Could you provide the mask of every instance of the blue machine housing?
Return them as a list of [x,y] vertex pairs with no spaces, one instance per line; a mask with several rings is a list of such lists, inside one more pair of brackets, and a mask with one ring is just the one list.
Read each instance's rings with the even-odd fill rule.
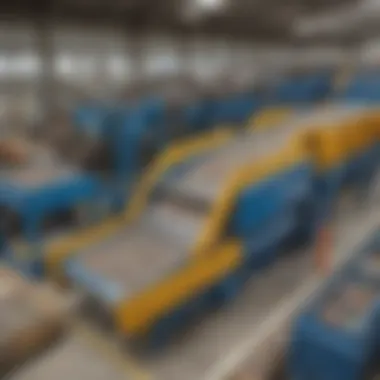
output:
[[181,119],[183,120],[183,124],[187,133],[197,133],[205,131],[210,129],[214,126],[213,123],[213,103],[211,99],[204,98],[193,102],[189,104],[184,107],[182,112]]
[[[96,105],[92,107],[88,106],[78,109],[75,114],[75,125],[78,133],[88,133],[92,138],[105,140],[107,145],[112,147],[112,171],[105,176],[104,173],[75,171],[30,187],[5,176],[0,183],[0,205],[16,213],[21,220],[22,226],[21,232],[24,239],[30,243],[42,238],[42,223],[47,218],[63,211],[73,211],[78,207],[84,208],[89,215],[87,219],[97,220],[119,210],[129,192],[133,180],[132,176],[136,171],[133,166],[136,160],[136,155],[133,155],[135,147],[135,141],[131,137],[136,129],[141,125],[145,122],[143,118],[151,115],[143,109],[135,112],[122,112],[116,108],[110,109],[106,107],[101,108]],[[104,207],[104,215],[92,215],[94,209],[98,209],[100,204]],[[120,117],[123,117],[124,124],[120,123]],[[6,236],[2,236],[3,241]]]
[[245,266],[255,271],[274,262],[281,249],[290,244],[299,243],[308,239],[315,224],[313,219],[314,215],[314,193],[313,184],[314,170],[312,164],[306,162],[276,174],[254,186],[248,188],[242,192],[239,198],[229,227],[230,233],[243,241],[245,248]]
[[106,121],[107,117],[109,117],[116,108],[115,106],[103,104],[104,103],[92,103],[78,106],[74,111],[73,118],[75,128],[79,133],[83,133],[97,138],[104,136],[107,128]]
[[248,91],[241,93],[233,94],[215,99],[212,114],[213,112],[213,124],[216,125],[228,124],[235,125],[244,125],[254,113],[258,111],[263,106],[263,101],[255,91]]
[[24,235],[30,240],[34,240],[39,237],[40,227],[46,216],[66,209],[75,205],[79,205],[83,202],[91,198],[95,199],[98,194],[98,184],[92,177],[74,174],[72,174],[47,183],[42,187],[32,188],[25,188],[25,184],[13,183],[0,183],[0,205],[5,205],[21,217]]
[[0,258],[8,264],[27,276],[36,277],[40,277],[43,273],[42,263],[40,259],[40,252],[39,245],[43,237],[44,225],[48,218],[65,211],[79,209],[84,206],[88,205],[88,211],[93,213],[93,220],[88,222],[96,222],[97,219],[106,217],[103,215],[97,215],[93,207],[103,203],[108,194],[99,194],[99,185],[93,177],[73,173],[73,174],[45,183],[43,187],[29,188],[17,183],[0,183],[0,205],[5,207],[18,216],[20,222],[21,234],[24,240],[30,244],[30,251],[38,250],[35,252],[29,252],[26,257],[22,256],[18,256],[18,252],[14,252],[13,248],[9,239],[4,233],[4,231],[0,231],[0,241],[1,245]]
[[340,97],[342,100],[350,102],[378,103],[380,100],[380,77],[379,72],[366,71],[357,73],[344,90]]
[[[353,266],[354,261],[358,265],[357,257],[334,274],[316,297],[311,300],[294,324],[290,342],[291,346],[289,356],[289,368],[292,379],[299,380],[309,379],[314,380],[356,380],[363,379],[372,369],[376,355],[379,353],[380,341],[379,329],[378,325],[380,316],[380,286],[379,277],[375,278],[367,275],[360,266]],[[343,290],[350,286],[361,288],[373,294],[367,303],[360,306],[349,303],[356,301],[353,296],[347,298],[345,302],[339,303]],[[334,304],[339,308],[340,314],[335,322],[326,319],[326,309]],[[359,257],[363,258],[367,255],[360,252]]]
[[271,95],[270,102],[274,104],[283,104],[312,103],[320,101],[326,98],[332,90],[332,73],[328,72],[322,72],[311,75],[305,75],[295,78],[285,79],[278,84]]

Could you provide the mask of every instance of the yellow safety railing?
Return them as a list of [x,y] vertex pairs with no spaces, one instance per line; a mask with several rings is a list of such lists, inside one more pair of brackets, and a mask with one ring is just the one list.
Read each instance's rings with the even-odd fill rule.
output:
[[[296,132],[278,152],[264,157],[258,161],[245,166],[231,176],[224,189],[220,190],[220,197],[216,200],[206,221],[204,230],[194,249],[194,253],[186,264],[175,272],[158,283],[152,284],[132,299],[124,301],[116,307],[115,312],[117,324],[126,335],[143,334],[155,322],[161,317],[166,315],[174,308],[224,278],[240,265],[242,258],[242,245],[238,242],[226,242],[223,238],[224,229],[239,195],[244,188],[276,173],[303,162],[314,162],[322,168],[332,167],[352,153],[353,149],[357,149],[370,140],[368,136],[352,145],[353,137],[352,133],[356,134],[358,125],[365,129],[364,133],[370,134],[373,128],[368,120],[363,117],[357,123],[340,121],[338,125],[324,125],[320,127],[311,127],[305,132]],[[374,124],[377,120],[372,116],[369,120]]]
[[289,107],[271,107],[265,109],[261,111],[256,115],[251,118],[249,125],[250,129],[259,130],[272,128],[277,126],[289,120],[291,116],[295,114],[295,110]]
[[158,157],[147,171],[140,182],[137,186],[127,208],[122,214],[107,220],[97,225],[79,231],[68,237],[59,239],[48,244],[45,248],[46,255],[45,262],[48,273],[52,276],[56,277],[60,275],[62,262],[76,252],[100,241],[111,235],[127,223],[131,221],[140,214],[148,200],[151,191],[158,180],[168,169],[179,163],[208,150],[217,148],[227,142],[233,135],[233,131],[227,128],[225,128],[203,134],[198,137],[174,143]]
[[225,129],[205,134],[200,137],[182,141],[174,145],[165,151],[153,164],[141,181],[137,185],[130,202],[130,207],[128,207],[125,213],[128,222],[139,216],[144,209],[152,190],[157,182],[167,170],[175,165],[180,163],[191,157],[197,156],[203,152],[214,149],[228,141],[233,135],[232,129]]
[[229,242],[217,247],[206,256],[198,257],[193,257],[185,266],[161,281],[150,286],[131,300],[127,300],[118,305],[115,310],[116,322],[122,332],[128,335],[142,334],[157,320],[175,307],[190,299],[206,289],[222,280],[240,264],[242,259],[241,253],[242,249],[241,245],[237,242]]
[[295,146],[289,146],[274,154],[264,157],[259,161],[252,163],[241,168],[237,173],[233,174],[224,189],[221,189],[220,196],[215,202],[209,216],[206,221],[205,226],[200,238],[195,247],[194,253],[198,255],[209,251],[212,247],[218,243],[224,231],[225,226],[235,204],[237,198],[242,189],[250,184],[261,181],[263,179],[294,165],[304,159],[306,156],[302,150]]
[[[349,123],[342,121],[335,124],[327,124],[320,127],[308,127],[307,131],[297,132],[287,141],[281,150],[269,156],[264,157],[255,163],[251,163],[243,167],[236,173],[232,175],[225,188],[221,190],[220,197],[216,199],[206,223],[202,234],[195,248],[195,253],[200,254],[207,251],[214,245],[218,243],[238,195],[244,187],[251,183],[257,182],[300,162],[313,160],[316,166],[324,170],[335,166],[344,160],[350,155],[363,148],[370,145],[373,137],[373,127],[365,118],[365,113]],[[348,144],[354,140],[355,144]],[[373,115],[370,120],[375,120]],[[362,134],[360,138],[357,133]]]

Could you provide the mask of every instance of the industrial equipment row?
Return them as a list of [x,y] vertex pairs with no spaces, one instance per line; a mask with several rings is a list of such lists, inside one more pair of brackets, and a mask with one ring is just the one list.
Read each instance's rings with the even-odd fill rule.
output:
[[[170,149],[157,159],[139,183],[124,213],[115,218],[44,245],[40,244],[26,254],[25,247],[11,246],[3,254],[11,265],[30,274],[62,277],[96,303],[100,314],[107,315],[117,329],[131,340],[146,340],[155,345],[163,343],[192,316],[211,305],[220,305],[236,295],[247,278],[273,262],[281,251],[301,241],[310,241],[321,223],[327,218],[340,189],[346,185],[365,185],[369,183],[379,164],[379,117],[377,113],[363,108],[338,108],[321,109],[297,115],[279,128],[235,134],[221,130],[207,138],[196,139]],[[32,272],[38,266],[40,271]]]
[[[16,236],[28,242],[35,242],[43,238],[47,233],[61,233],[65,226],[86,225],[97,222],[116,213],[124,206],[131,193],[133,184],[139,179],[147,164],[173,140],[227,126],[245,125],[264,106],[290,103],[297,101],[306,104],[324,97],[331,83],[331,76],[325,74],[302,77],[295,81],[280,83],[271,94],[271,101],[252,90],[209,97],[200,97],[181,99],[166,94],[140,98],[130,97],[123,102],[94,102],[78,106],[71,121],[59,114],[52,125],[31,141],[24,141],[16,147],[12,144],[11,154],[13,158],[12,166],[2,164],[0,183],[0,205],[5,233],[1,235],[1,240]],[[6,158],[10,154],[5,151]]]
[[[46,193],[33,198],[27,213],[33,221],[27,245],[7,238],[0,256],[7,265],[33,278],[50,277],[79,289],[123,336],[132,341],[145,341],[154,346],[163,344],[190,319],[205,309],[221,305],[238,294],[247,279],[275,261],[280,253],[301,242],[312,241],[318,229],[328,217],[341,189],[348,186],[368,187],[380,163],[380,118],[377,112],[365,106],[333,106],[299,110],[285,122],[271,128],[246,128],[237,132],[232,128],[219,128],[201,136],[175,143],[164,149],[140,175],[134,177],[130,184],[119,189],[123,202],[119,203],[119,212],[108,218],[100,217],[90,226],[85,226],[75,232],[65,230],[63,234],[42,236],[36,229],[50,197]],[[129,125],[123,130],[128,139],[116,138],[121,154],[128,156],[124,163],[132,166],[138,143],[147,135]],[[0,192],[19,210],[24,210],[23,192],[5,186]],[[65,207],[69,204],[70,190],[61,188],[54,193],[55,204]],[[79,174],[74,181],[79,191],[86,191],[86,185],[96,194],[100,189],[91,182],[81,182],[83,175]],[[36,179],[36,172],[32,171],[31,182]]]

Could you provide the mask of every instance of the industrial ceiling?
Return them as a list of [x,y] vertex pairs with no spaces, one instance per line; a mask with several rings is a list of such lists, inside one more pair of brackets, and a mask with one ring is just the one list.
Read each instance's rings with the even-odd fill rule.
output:
[[57,19],[72,22],[118,25],[130,30],[147,30],[151,29],[164,30],[173,30],[179,33],[202,33],[228,35],[251,40],[279,42],[291,42],[295,44],[305,44],[317,42],[332,41],[342,44],[356,43],[378,34],[380,9],[379,0],[226,0],[30,0],[0,1],[0,13],[6,18],[34,17],[38,21]]

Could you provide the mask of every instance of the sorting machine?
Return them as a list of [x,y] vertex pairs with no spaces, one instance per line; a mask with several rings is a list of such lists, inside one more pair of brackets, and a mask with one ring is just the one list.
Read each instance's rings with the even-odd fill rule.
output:
[[[227,132],[221,131],[208,139],[196,140],[170,149],[157,159],[138,186],[123,216],[83,231],[64,241],[56,241],[46,247],[39,257],[44,263],[47,274],[64,278],[71,284],[76,286],[108,316],[122,334],[131,339],[147,338],[151,342],[163,342],[192,315],[211,305],[219,305],[235,296],[248,277],[273,262],[284,248],[312,238],[319,223],[328,213],[332,201],[338,194],[341,187],[354,181],[356,173],[351,164],[362,162],[362,156],[368,151],[372,152],[377,143],[379,120],[378,115],[354,109],[327,109],[321,112],[303,114],[276,130],[260,130],[233,137]],[[380,161],[376,155],[376,165]]]

